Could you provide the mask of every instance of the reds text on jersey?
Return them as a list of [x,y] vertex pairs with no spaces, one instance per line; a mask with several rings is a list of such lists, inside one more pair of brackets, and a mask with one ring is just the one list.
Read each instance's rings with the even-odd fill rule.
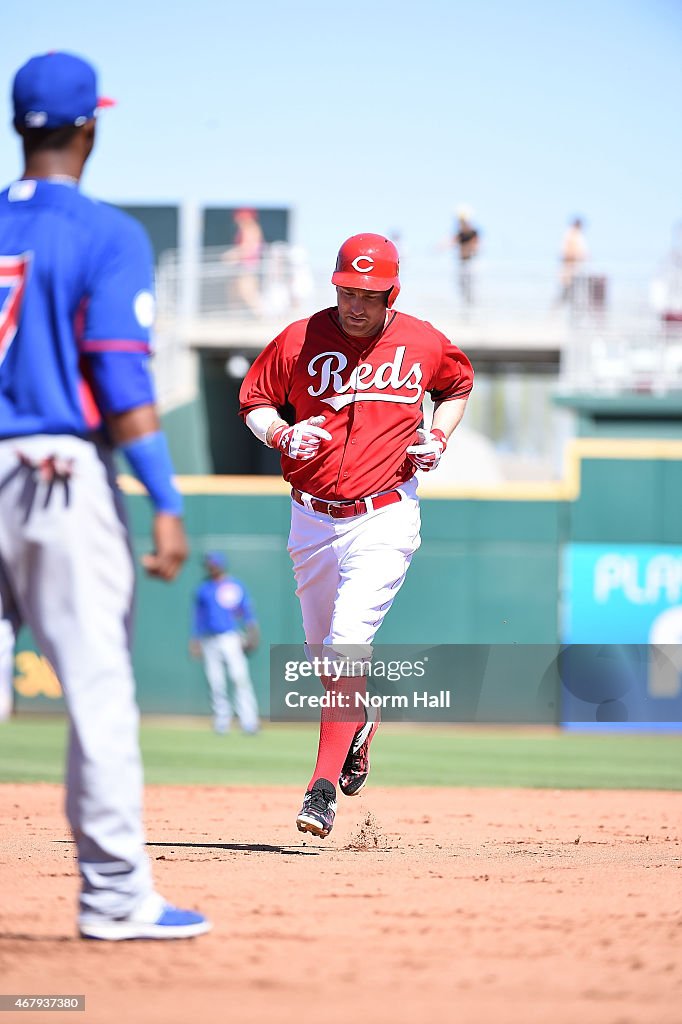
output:
[[121,211],[82,195],[76,187],[46,180],[19,180],[0,194],[0,438],[33,434],[70,434],[86,436],[100,425],[102,412],[121,412],[152,399],[152,390],[146,370],[153,310],[151,249],[141,225]]
[[283,477],[300,490],[327,500],[353,499],[391,489],[414,475],[414,467],[405,456],[406,448],[416,441],[415,431],[421,425],[423,396],[427,390],[435,401],[467,397],[473,385],[473,370],[467,357],[440,332],[426,322],[396,311],[389,311],[386,326],[378,338],[351,338],[341,330],[334,307],[292,324],[264,349],[245,377],[240,394],[242,418],[257,407],[272,406],[290,423],[324,414],[326,427],[333,439],[322,443],[318,456],[305,463],[282,456]]

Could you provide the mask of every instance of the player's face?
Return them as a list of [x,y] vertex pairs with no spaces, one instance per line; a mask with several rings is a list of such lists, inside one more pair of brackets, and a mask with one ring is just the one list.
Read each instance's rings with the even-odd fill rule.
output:
[[342,328],[347,335],[354,337],[370,337],[379,333],[384,326],[386,314],[386,293],[352,288],[336,287],[339,318]]

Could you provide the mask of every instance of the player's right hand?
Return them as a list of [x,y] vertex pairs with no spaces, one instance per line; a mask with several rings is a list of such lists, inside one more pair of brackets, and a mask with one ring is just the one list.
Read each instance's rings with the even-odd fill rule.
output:
[[323,440],[331,440],[331,434],[322,428],[321,424],[325,422],[325,416],[319,415],[299,422],[291,426],[281,425],[273,432],[271,440],[272,447],[278,449],[290,458],[300,461],[306,461],[311,459],[316,455]]
[[188,556],[188,547],[182,519],[169,513],[157,512],[154,517],[152,530],[154,545],[154,553],[142,556],[141,562],[148,575],[167,581],[174,580]]

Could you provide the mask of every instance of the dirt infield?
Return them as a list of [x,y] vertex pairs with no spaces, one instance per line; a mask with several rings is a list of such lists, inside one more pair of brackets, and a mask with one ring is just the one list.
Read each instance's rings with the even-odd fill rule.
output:
[[62,790],[49,784],[0,786],[0,992],[8,994],[86,994],[86,1013],[2,1013],[0,1019],[169,1024],[216,1022],[367,1021],[371,1024],[428,1020],[507,1024],[678,1024],[682,1019],[682,794],[658,792],[436,789],[368,790],[358,799],[341,801],[336,828],[329,840],[304,841],[293,824],[301,793],[290,789],[148,787],[146,813],[148,840],[159,889],[182,904],[203,909],[215,922],[214,932],[200,939],[174,943],[86,943],[75,938],[74,907],[78,883],[73,854],[62,813]]

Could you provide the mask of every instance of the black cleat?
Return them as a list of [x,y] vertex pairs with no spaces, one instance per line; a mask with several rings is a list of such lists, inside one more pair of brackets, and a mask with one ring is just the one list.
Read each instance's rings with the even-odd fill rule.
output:
[[339,787],[345,796],[357,796],[366,784],[370,769],[369,746],[379,722],[369,720],[355,733],[339,777]]
[[306,792],[301,810],[297,816],[296,823],[299,831],[308,832],[318,837],[324,838],[330,833],[333,827],[336,809],[336,790],[333,784],[325,779],[317,779],[313,785],[312,789]]

